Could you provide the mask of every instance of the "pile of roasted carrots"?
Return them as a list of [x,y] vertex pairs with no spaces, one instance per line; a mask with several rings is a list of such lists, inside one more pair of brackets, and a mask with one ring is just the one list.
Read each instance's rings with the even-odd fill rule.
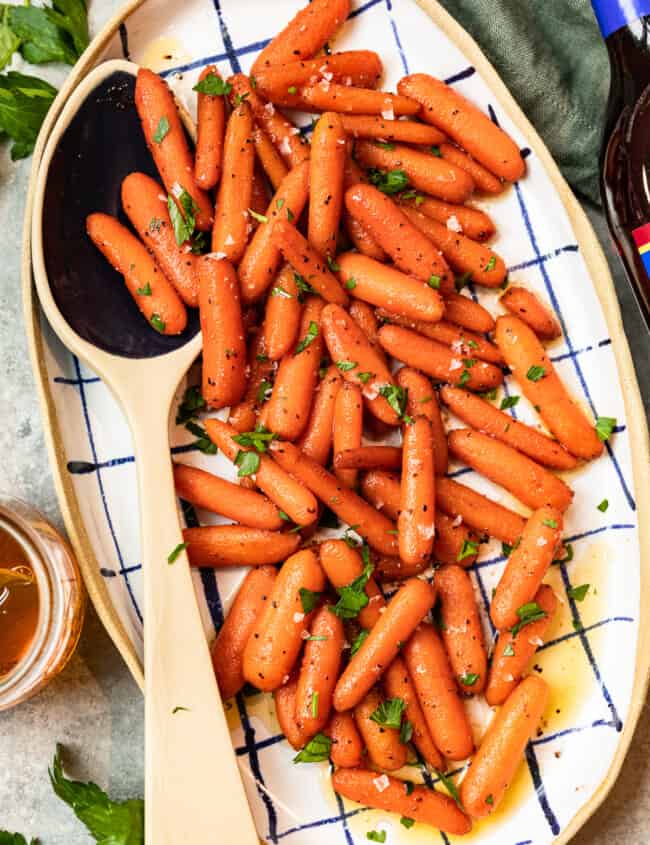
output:
[[[104,213],[88,217],[88,234],[118,271],[153,329],[168,335],[184,331],[188,308],[199,308],[203,336],[202,389],[191,396],[194,410],[230,408],[229,420],[204,418],[204,442],[216,447],[238,467],[239,485],[188,465],[174,465],[178,496],[235,524],[189,528],[183,535],[193,567],[251,566],[212,648],[215,672],[224,699],[237,694],[247,682],[274,695],[278,720],[300,763],[331,759],[334,790],[357,802],[460,835],[497,808],[546,707],[548,690],[542,678],[524,675],[553,618],[558,599],[542,579],[560,554],[563,517],[574,493],[555,473],[599,456],[615,421],[602,417],[595,428],[567,392],[541,344],[561,334],[556,319],[528,289],[511,285],[499,300],[509,314],[497,318],[459,290],[468,283],[506,289],[506,265],[485,243],[496,230],[490,216],[466,203],[473,193],[495,196],[526,173],[518,145],[482,112],[446,84],[423,73],[404,77],[395,94],[376,90],[383,71],[374,51],[331,52],[327,44],[349,13],[349,0],[312,0],[259,55],[250,72],[223,80],[213,66],[205,68],[198,83],[198,134],[194,155],[166,82],[143,68],[137,76],[135,104],[164,188],[144,174],[131,173],[122,185],[122,202],[135,234]],[[484,536],[500,539],[510,556],[491,603],[490,617],[499,634],[490,660],[468,569]],[[533,512],[527,518],[446,477],[448,453],[505,489]],[[447,761],[472,760],[458,790],[442,775],[452,795],[388,776],[414,757],[443,774]],[[550,433],[520,422],[491,403],[506,366]],[[462,698],[482,694],[498,711],[477,750]],[[309,142],[279,107],[320,114]],[[314,530],[333,516],[348,526],[343,538],[314,543]],[[439,402],[468,427],[446,432]],[[405,581],[388,602],[380,584]]]

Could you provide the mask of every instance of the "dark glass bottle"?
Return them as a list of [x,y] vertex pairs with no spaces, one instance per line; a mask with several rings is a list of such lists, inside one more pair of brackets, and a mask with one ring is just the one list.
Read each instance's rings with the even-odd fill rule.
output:
[[650,0],[591,0],[608,49],[611,66],[611,84],[601,162],[601,190],[610,230],[648,326],[650,327]]

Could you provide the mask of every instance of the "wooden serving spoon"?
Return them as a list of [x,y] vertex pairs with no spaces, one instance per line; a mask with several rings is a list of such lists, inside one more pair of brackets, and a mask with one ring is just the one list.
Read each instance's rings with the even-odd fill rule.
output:
[[45,148],[36,188],[32,225],[33,272],[40,301],[52,328],[67,347],[99,375],[119,401],[131,426],[138,474],[144,582],[145,677],[146,845],[213,845],[218,842],[257,845],[258,840],[235,757],[198,611],[186,552],[182,551],[172,565],[167,557],[182,541],[170,459],[168,429],[171,402],[178,384],[202,348],[197,316],[193,314],[183,335],[162,336],[149,327],[136,308],[122,280],[85,235],[85,218],[94,210],[120,216],[120,186],[123,178],[135,169],[156,176],[133,103],[137,65],[113,59],[97,67],[77,87],[63,109]]

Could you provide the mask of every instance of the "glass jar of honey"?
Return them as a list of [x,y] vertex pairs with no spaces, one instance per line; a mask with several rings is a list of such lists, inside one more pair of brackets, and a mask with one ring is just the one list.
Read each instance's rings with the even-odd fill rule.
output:
[[15,499],[0,496],[0,711],[7,709],[35,694],[64,667],[75,649],[82,628],[85,606],[85,594],[79,569],[69,546],[58,532],[33,507]]

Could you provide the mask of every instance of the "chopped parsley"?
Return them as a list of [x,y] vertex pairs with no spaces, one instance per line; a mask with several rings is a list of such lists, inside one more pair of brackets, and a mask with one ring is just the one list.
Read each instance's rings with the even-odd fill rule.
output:
[[516,612],[520,620],[511,629],[512,636],[515,637],[523,627],[545,618],[548,614],[534,601],[525,604],[518,608]]
[[305,614],[311,613],[317,606],[321,598],[322,594],[321,592],[316,592],[301,586],[299,593],[302,607]]
[[247,477],[253,475],[258,471],[260,463],[260,455],[254,451],[247,451],[239,450],[234,461],[235,465],[239,467],[238,472],[238,477]]
[[394,144],[389,142],[375,141],[374,144],[378,147],[388,151],[392,151],[396,148]]
[[190,418],[185,424],[185,428],[191,433],[195,435],[198,439],[192,445],[205,454],[217,454],[217,447],[210,439],[207,434],[205,429]]
[[400,729],[400,742],[405,745],[411,741],[413,734],[413,724],[408,720],[403,720]]
[[439,290],[441,285],[441,276],[433,274],[429,278],[427,284],[435,290]]
[[534,365],[529,368],[526,375],[526,378],[531,381],[536,382],[540,380],[545,376],[546,372],[543,366]]
[[598,416],[596,422],[595,429],[598,437],[601,441],[605,442],[609,439],[615,428],[617,423],[617,418],[605,417]]
[[328,608],[341,619],[351,619],[357,617],[360,611],[368,605],[369,599],[365,591],[365,588],[372,574],[374,568],[371,562],[368,560],[361,575],[360,575],[349,584],[337,589],[340,598],[335,606]]
[[603,512],[603,513],[607,511],[609,506],[609,503],[607,499],[603,499],[599,504],[597,507],[599,511]]
[[354,656],[361,647],[365,641],[369,633],[368,629],[362,629],[357,636],[351,646],[350,657]]
[[588,583],[586,583],[578,586],[572,587],[567,591],[570,598],[578,602],[582,602],[585,598],[589,590],[591,585]]
[[401,729],[402,717],[405,707],[405,701],[401,698],[396,697],[383,700],[380,704],[373,712],[370,717],[371,720],[381,726],[398,730]]
[[554,519],[544,519],[543,521],[543,525],[552,529],[556,529],[557,527],[557,521]]
[[345,284],[345,288],[348,290],[352,290],[356,288],[357,284],[356,280],[352,277],[347,280]]
[[292,95],[298,94],[297,93],[298,88],[294,85],[288,87],[287,92]]
[[248,207],[248,212],[251,217],[255,220],[260,223],[269,223],[267,216],[259,213]]
[[373,378],[375,374],[370,372],[357,372],[357,377],[362,384],[366,384]]
[[381,831],[374,830],[370,831],[366,834],[366,838],[370,841],[381,843],[386,843],[386,831]]
[[170,126],[168,118],[166,116],[162,116],[160,119],[154,134],[153,136],[153,140],[156,144],[160,144],[164,139],[170,130]]
[[206,401],[202,395],[198,386],[189,386],[186,390],[181,403],[178,408],[175,421],[178,426],[196,417],[198,411],[205,409],[206,405]]
[[336,365],[338,369],[343,372],[347,372],[353,369],[358,366],[357,362],[351,361],[338,361]]
[[459,682],[464,686],[472,686],[478,682],[480,675],[475,673],[466,673],[459,677]]
[[148,281],[144,286],[136,289],[136,294],[139,296],[152,296],[152,290],[151,286]]
[[409,817],[402,816],[400,819],[400,824],[406,828],[406,829],[410,829],[415,824],[415,820]]
[[515,656],[515,651],[512,642],[508,642],[505,647],[504,649],[503,656],[509,657],[511,656]]
[[167,560],[170,565],[174,563],[182,552],[188,547],[188,543],[184,542],[180,542],[169,554]]
[[254,448],[259,453],[263,453],[267,451],[270,442],[278,438],[277,433],[271,432],[263,426],[259,425],[254,431],[246,432],[236,435],[232,435],[232,440],[241,446]]
[[169,193],[167,203],[168,209],[177,244],[181,246],[192,237],[195,229],[195,215],[198,209],[191,195],[182,187],[177,196]]
[[461,549],[458,554],[457,561],[459,562],[467,558],[478,554],[479,548],[479,542],[469,540],[465,538],[462,545]]
[[408,187],[409,181],[407,174],[402,169],[396,169],[388,171],[379,169],[372,168],[368,172],[369,181],[385,194],[392,195],[398,193]]
[[155,313],[151,315],[150,321],[151,325],[160,333],[164,333],[166,326],[165,322],[161,318],[158,314]]
[[229,95],[232,90],[232,84],[223,81],[217,74],[209,73],[205,78],[197,83],[193,88],[194,91],[211,96],[220,96]]
[[256,396],[256,400],[259,405],[266,401],[269,397],[273,386],[271,382],[265,379],[260,383]]
[[294,355],[298,355],[311,345],[318,336],[319,334],[319,328],[317,323],[313,321],[310,321],[307,333],[303,339],[297,344]]
[[317,733],[307,744],[293,759],[293,763],[305,763],[322,762],[328,760],[332,744],[332,740],[322,733]]
[[438,770],[437,774],[440,780],[459,808],[463,809],[461,802],[459,793],[455,783],[452,779],[451,776]]
[[339,264],[329,255],[327,255],[326,259],[328,267],[331,272],[337,272],[341,269]]
[[507,396],[503,398],[500,404],[500,410],[506,410],[513,407],[517,405],[521,397],[517,395]]
[[390,406],[400,418],[404,417],[407,401],[407,391],[399,385],[384,385],[379,390],[379,394],[385,398]]
[[455,277],[455,288],[458,293],[466,286],[471,283],[472,279],[472,274],[469,270]]
[[276,297],[281,297],[287,299],[293,299],[293,295],[280,286],[277,285],[272,288],[271,292],[271,296]]

